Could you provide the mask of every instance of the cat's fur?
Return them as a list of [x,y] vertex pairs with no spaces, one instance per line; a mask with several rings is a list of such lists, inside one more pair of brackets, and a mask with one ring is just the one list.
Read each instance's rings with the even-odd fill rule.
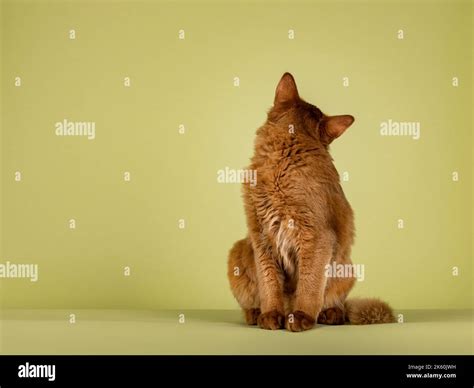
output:
[[353,116],[326,116],[316,107],[302,100],[299,96],[293,76],[286,72],[277,86],[274,103],[268,114],[266,123],[257,130],[254,155],[249,168],[257,171],[257,186],[244,184],[243,191],[248,230],[248,237],[235,243],[229,254],[228,275],[232,291],[243,310],[248,324],[256,324],[265,329],[279,329],[285,327],[291,331],[302,331],[312,328],[316,322],[324,324],[342,324],[347,321],[354,324],[395,322],[391,308],[385,303],[376,299],[361,299],[345,300],[354,283],[355,278],[325,277],[325,266],[330,263],[351,264],[350,256],[354,235],[353,213],[339,182],[339,177],[328,150],[329,144],[343,133],[354,121]]

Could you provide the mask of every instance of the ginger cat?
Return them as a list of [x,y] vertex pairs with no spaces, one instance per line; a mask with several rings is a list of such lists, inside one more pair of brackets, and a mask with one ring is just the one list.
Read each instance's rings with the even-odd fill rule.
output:
[[228,265],[228,276],[233,294],[244,311],[246,322],[251,325],[258,324],[261,328],[273,330],[283,328],[295,332],[311,329],[316,322],[323,324],[343,324],[348,321],[353,324],[386,323],[395,321],[391,308],[385,303],[376,299],[345,299],[355,282],[355,277],[325,277],[325,269],[328,264],[351,264],[351,248],[354,238],[353,213],[340,185],[339,178],[328,149],[331,142],[343,134],[355,119],[351,115],[327,116],[316,107],[300,99],[294,77],[286,72],[277,86],[273,106],[264,125],[257,130],[254,155],[249,168],[257,172],[257,185],[243,184],[243,194],[249,236],[235,243],[229,254]]

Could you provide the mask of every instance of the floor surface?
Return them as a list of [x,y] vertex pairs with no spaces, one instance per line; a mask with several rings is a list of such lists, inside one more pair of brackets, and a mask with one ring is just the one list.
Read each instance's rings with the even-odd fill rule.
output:
[[[59,310],[5,310],[0,312],[0,353],[5,354],[241,354],[473,354],[473,331],[472,310],[413,310],[397,311],[396,314],[403,314],[404,323],[361,326],[326,326],[318,325],[312,330],[301,333],[292,333],[282,330],[273,332],[245,325],[239,310],[151,311],[85,310],[69,311]],[[71,314],[75,314],[75,323],[70,323]]]

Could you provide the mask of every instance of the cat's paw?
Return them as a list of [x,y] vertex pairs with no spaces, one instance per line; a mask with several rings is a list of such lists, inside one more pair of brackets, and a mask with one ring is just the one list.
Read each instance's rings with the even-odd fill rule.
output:
[[272,310],[272,311],[264,313],[261,313],[258,317],[258,324],[261,328],[269,330],[277,330],[283,328],[284,324],[284,315],[276,310]]
[[343,310],[338,307],[332,307],[321,311],[318,317],[318,324],[333,325],[343,325],[345,321],[345,315]]
[[286,329],[292,332],[299,332],[311,329],[315,323],[315,319],[305,313],[301,311],[295,311],[287,316],[285,324]]
[[261,310],[258,308],[253,308],[249,309],[244,309],[246,323],[249,325],[256,325],[259,317],[261,313]]

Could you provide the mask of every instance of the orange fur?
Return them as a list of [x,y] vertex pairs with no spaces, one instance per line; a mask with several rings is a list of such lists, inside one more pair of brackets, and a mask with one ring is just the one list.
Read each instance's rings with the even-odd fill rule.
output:
[[229,254],[228,275],[232,291],[243,310],[248,324],[256,324],[265,329],[278,329],[284,326],[291,331],[302,331],[312,328],[316,321],[327,324],[341,324],[348,319],[356,323],[392,322],[393,315],[387,304],[373,300],[351,303],[345,299],[354,284],[355,278],[326,278],[325,266],[334,262],[338,264],[351,264],[350,254],[354,236],[353,213],[340,185],[338,175],[329,152],[329,144],[343,133],[355,120],[351,115],[327,116],[318,109],[300,98],[293,77],[286,72],[277,87],[274,104],[264,125],[258,129],[255,144],[255,152],[249,168],[257,172],[257,186],[243,185],[243,194],[248,230],[248,237],[235,243]]
[[388,304],[378,299],[372,298],[363,299],[361,298],[351,298],[346,301],[345,306],[347,318],[351,324],[362,325],[362,324],[385,323],[392,323],[396,322],[393,312]]

